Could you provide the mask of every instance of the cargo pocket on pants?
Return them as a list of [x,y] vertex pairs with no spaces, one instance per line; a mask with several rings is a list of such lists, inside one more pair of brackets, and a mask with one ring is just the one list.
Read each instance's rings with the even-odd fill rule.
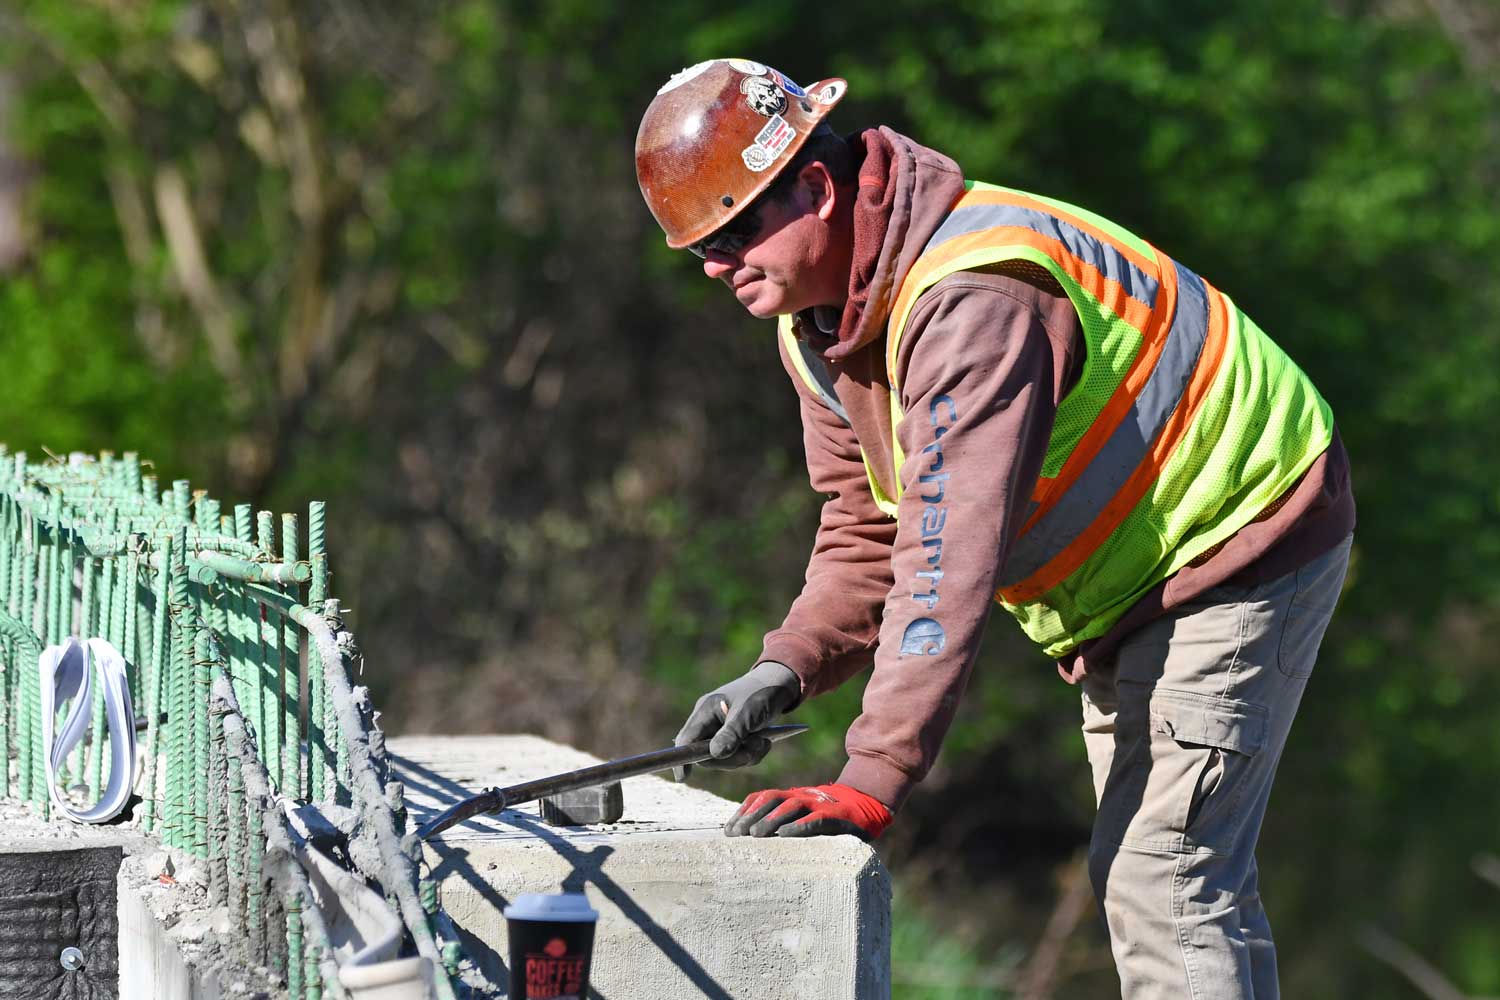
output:
[[1149,695],[1142,752],[1135,765],[1148,768],[1143,781],[1125,782],[1141,790],[1136,814],[1127,819],[1121,843],[1151,851],[1231,853],[1247,819],[1241,807],[1247,789],[1256,785],[1257,763],[1254,759],[1267,739],[1268,713],[1263,706],[1167,688],[1155,688]]

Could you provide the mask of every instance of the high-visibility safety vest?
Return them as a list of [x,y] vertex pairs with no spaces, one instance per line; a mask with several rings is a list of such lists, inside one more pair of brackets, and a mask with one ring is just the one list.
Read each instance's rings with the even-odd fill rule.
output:
[[[903,330],[919,295],[949,274],[1009,262],[1029,262],[1056,278],[1078,312],[1087,351],[1081,375],[1058,407],[1041,475],[1001,575],[995,598],[1052,657],[1103,634],[1146,592],[1245,526],[1290,488],[1332,441],[1333,415],[1308,378],[1228,297],[1142,239],[1092,213],[1062,202],[972,181],[915,261],[897,293],[886,334],[894,429],[901,421],[897,360]],[[794,366],[810,389],[842,415],[831,379],[819,356],[793,336],[790,317],[780,320]],[[893,497],[887,496],[866,455],[871,490],[880,508],[894,518],[900,501],[902,451],[896,442]]]

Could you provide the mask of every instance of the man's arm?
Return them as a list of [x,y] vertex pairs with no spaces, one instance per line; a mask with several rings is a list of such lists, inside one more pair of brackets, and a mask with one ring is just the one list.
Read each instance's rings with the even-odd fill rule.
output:
[[890,556],[897,524],[878,508],[871,493],[858,441],[849,425],[808,389],[796,373],[781,343],[782,358],[798,391],[809,479],[814,490],[826,495],[802,593],[794,602],[781,626],[766,635],[759,661],[775,661],[790,667],[800,678],[804,698],[830,690],[870,665],[879,633],[882,608],[892,585]]
[[976,655],[998,575],[1019,526],[1044,459],[1058,402],[1081,359],[1073,357],[1081,342],[1076,314],[1058,289],[1050,294],[1018,279],[997,274],[962,273],[941,282],[920,300],[905,333],[900,367],[904,418],[898,430],[904,453],[899,529],[892,551],[894,581],[885,598],[874,673],[865,691],[863,711],[846,736],[849,761],[836,784],[761,792],[748,798],[724,828],[728,835],[799,836],[847,833],[873,840],[886,827],[912,787],[928,772],[955,712]]
[[898,361],[904,418],[898,429],[904,453],[899,531],[893,545],[894,581],[885,599],[874,673],[866,689],[863,710],[846,737],[849,761],[836,784],[761,792],[748,798],[725,827],[727,835],[796,836],[848,833],[872,840],[887,826],[913,786],[928,772],[954,715],[976,654],[997,578],[1021,522],[1045,456],[1057,405],[1081,364],[1082,339],[1076,314],[1059,288],[1046,292],[1027,282],[997,273],[962,273],[939,283],[920,300],[909,322]]
[[960,273],[939,284],[919,302],[903,339],[902,422],[898,430],[904,453],[899,528],[892,555],[894,581],[886,599],[874,673],[864,695],[863,710],[846,735],[849,760],[839,780],[896,810],[930,768],[957,709],[992,606],[998,575],[1021,524],[1044,459],[1056,409],[1077,337],[1077,320],[1066,300],[1010,276]]
[[[749,672],[701,696],[675,740],[680,744],[711,737],[714,759],[703,766],[726,769],[757,763],[769,749],[769,741],[749,736],[807,697],[835,687],[869,665],[878,636],[881,609],[891,586],[890,557],[896,524],[874,503],[856,436],[840,415],[809,389],[796,372],[782,338],[778,337],[783,361],[798,393],[809,476],[814,489],[827,495],[801,595],[794,602],[781,627],[766,635],[762,652]],[[681,767],[676,774],[681,781],[689,771]]]

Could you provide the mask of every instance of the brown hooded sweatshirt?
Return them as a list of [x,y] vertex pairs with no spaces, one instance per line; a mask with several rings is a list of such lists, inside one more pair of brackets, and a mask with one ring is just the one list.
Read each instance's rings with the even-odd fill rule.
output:
[[[853,262],[845,308],[808,310],[794,317],[795,329],[823,360],[848,423],[801,382],[782,344],[782,359],[798,392],[812,488],[827,495],[803,590],[780,628],[768,633],[760,659],[784,663],[798,675],[806,698],[834,688],[874,662],[861,713],[846,735],[848,762],[839,779],[896,809],[931,767],[967,683],[999,577],[1045,457],[1057,405],[1077,379],[1086,349],[1077,314],[1051,276],[1011,265],[950,275],[920,296],[908,319],[898,360],[903,489],[898,521],[883,514],[873,499],[860,449],[869,457],[885,496],[893,496],[890,393],[885,363],[887,320],[901,281],[964,188],[960,167],[949,158],[883,127],[860,134],[852,144],[864,148],[854,212]],[[1058,664],[1065,679],[1108,667],[1121,636],[1214,586],[1274,579],[1321,554],[1354,529],[1354,507],[1344,450],[1336,432],[1332,444],[1297,484],[1257,521],[1141,598],[1110,633],[1082,645]],[[903,655],[906,627],[919,617],[937,620],[945,640],[932,655]]]

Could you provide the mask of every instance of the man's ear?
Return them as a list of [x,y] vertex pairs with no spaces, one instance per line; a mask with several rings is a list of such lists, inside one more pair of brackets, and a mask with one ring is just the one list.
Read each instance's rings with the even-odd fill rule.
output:
[[804,195],[810,199],[809,205],[822,221],[827,222],[832,218],[838,199],[837,188],[826,165],[820,161],[813,161],[804,166],[799,173],[798,181]]

